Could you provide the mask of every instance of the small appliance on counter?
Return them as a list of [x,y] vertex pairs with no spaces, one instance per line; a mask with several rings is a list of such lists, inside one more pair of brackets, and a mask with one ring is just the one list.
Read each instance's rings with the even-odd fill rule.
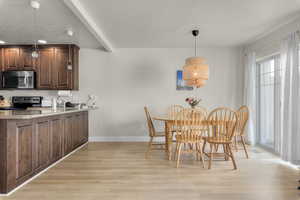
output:
[[12,70],[8,71],[4,71],[2,74],[2,88],[5,89],[34,89],[35,87],[35,72],[33,71],[15,71]]
[[13,108],[16,108],[25,109],[29,107],[41,107],[42,103],[42,101],[43,97],[39,96],[13,96],[12,99]]

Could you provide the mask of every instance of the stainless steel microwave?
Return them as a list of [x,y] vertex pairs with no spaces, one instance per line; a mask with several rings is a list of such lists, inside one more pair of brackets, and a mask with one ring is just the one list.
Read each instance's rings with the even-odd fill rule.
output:
[[7,89],[34,89],[35,87],[35,82],[36,80],[34,71],[4,71],[2,74],[2,88]]

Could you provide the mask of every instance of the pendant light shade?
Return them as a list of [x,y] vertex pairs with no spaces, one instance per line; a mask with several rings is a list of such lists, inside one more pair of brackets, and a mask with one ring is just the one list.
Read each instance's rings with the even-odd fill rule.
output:
[[186,59],[186,63],[183,68],[183,78],[186,82],[187,85],[192,86],[196,86],[200,87],[205,85],[205,81],[208,80],[209,74],[209,69],[207,64],[205,64],[205,59],[198,57],[191,57]]
[[197,48],[196,37],[198,34],[199,33],[198,30],[194,30],[193,33],[193,34],[195,37],[195,55],[196,56],[187,58],[184,66],[183,67],[183,80],[185,80],[186,85],[190,86],[194,86],[198,88],[204,86],[209,77],[209,68],[207,64],[205,63],[205,59],[202,58],[197,56]]

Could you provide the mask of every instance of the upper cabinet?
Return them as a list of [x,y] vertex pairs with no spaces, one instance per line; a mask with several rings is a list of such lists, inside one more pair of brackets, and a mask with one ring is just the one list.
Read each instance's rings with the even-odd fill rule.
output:
[[19,68],[20,52],[20,48],[14,47],[3,48],[3,62],[4,70],[17,70]]
[[70,44],[62,44],[58,45],[48,45],[38,46],[39,58],[32,58],[31,54],[34,48],[30,45],[12,46],[4,46],[0,47],[0,66],[2,71],[13,70],[34,70],[36,74],[37,89],[50,90],[79,90],[79,49],[76,45]]
[[33,48],[29,47],[23,47],[25,48],[20,48],[19,53],[19,68],[22,70],[34,70],[36,67],[36,59],[32,58],[32,52]]
[[35,68],[35,59],[33,59],[31,55],[32,51],[32,48],[30,47],[19,47],[14,46],[10,47],[6,47],[2,48],[1,55],[2,59],[1,59],[3,63],[2,64],[2,68],[4,71],[9,70],[34,70]]
[[54,49],[53,47],[47,47],[43,48],[40,48],[38,52],[39,52],[39,57],[35,60],[37,60],[36,74],[37,88],[40,89],[55,89],[55,81],[53,80],[54,74]]
[[64,89],[72,87],[72,68],[73,70],[72,62],[72,58],[71,54],[72,50],[71,48],[62,47],[60,48],[55,48],[55,66],[55,73],[56,85],[57,89]]

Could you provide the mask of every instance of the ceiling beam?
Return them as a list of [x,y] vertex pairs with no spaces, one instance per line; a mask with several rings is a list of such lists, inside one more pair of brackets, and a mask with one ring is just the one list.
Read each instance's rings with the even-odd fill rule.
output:
[[71,10],[81,21],[86,27],[93,35],[97,40],[104,48],[106,51],[111,52],[113,51],[113,48],[110,42],[107,40],[102,31],[98,26],[93,19],[82,5],[79,0],[64,0],[64,2]]

